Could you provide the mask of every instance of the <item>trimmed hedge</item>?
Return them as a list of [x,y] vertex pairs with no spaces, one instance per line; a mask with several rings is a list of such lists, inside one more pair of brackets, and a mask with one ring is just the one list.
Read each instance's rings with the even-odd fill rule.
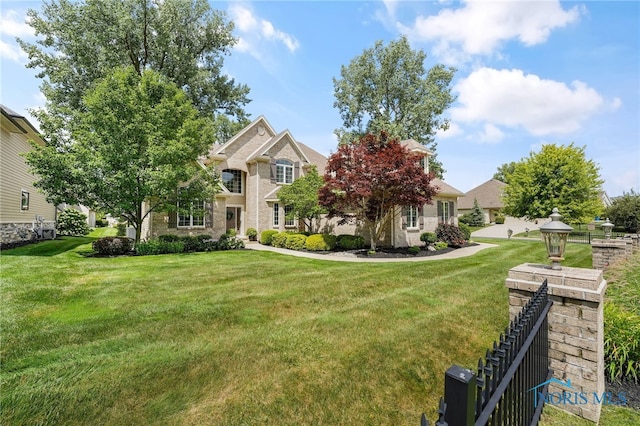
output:
[[286,248],[286,246],[287,236],[291,234],[287,232],[278,232],[272,236],[272,244],[270,244],[274,247],[281,248]]
[[92,243],[92,249],[101,255],[120,255],[127,254],[132,251],[134,240],[130,238],[117,236],[111,236],[107,237],[104,237],[97,240]]
[[303,234],[289,234],[286,238],[285,248],[293,250],[300,250],[304,249],[306,240],[307,240],[307,236]]
[[329,234],[312,234],[307,238],[306,243],[306,249],[310,251],[329,251],[334,249],[336,245],[336,236]]
[[260,243],[266,245],[272,245],[272,237],[280,232],[276,230],[264,230],[260,235]]
[[365,240],[362,236],[354,235],[342,234],[337,237],[337,241],[336,243],[338,247],[347,250],[352,250],[363,249],[365,246]]
[[426,245],[434,244],[437,240],[437,237],[435,233],[429,232],[425,232],[420,235],[420,240],[426,243]]

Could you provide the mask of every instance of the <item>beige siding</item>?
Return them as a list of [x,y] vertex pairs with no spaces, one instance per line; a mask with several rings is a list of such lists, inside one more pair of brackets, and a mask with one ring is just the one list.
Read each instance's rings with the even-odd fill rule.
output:
[[[46,202],[46,197],[33,186],[35,178],[31,173],[21,154],[30,150],[31,148],[26,135],[19,133],[11,133],[2,127],[0,138],[0,223],[32,223],[36,215],[42,215],[46,221],[55,221],[55,206]],[[21,210],[21,190],[29,192],[29,210]]]

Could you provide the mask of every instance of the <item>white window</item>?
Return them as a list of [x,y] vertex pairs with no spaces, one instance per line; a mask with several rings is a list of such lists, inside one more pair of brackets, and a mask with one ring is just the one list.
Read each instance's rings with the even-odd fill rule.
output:
[[278,203],[274,203],[273,208],[273,226],[274,228],[279,227],[280,222],[279,219],[279,205]]
[[427,156],[423,156],[420,160],[420,165],[423,169],[424,171],[428,173],[429,169],[428,161],[428,157]]
[[178,227],[199,227],[203,228],[205,224],[204,220],[205,210],[205,201],[196,200],[189,204],[189,206],[181,208],[178,204]]
[[452,223],[452,218],[454,214],[454,203],[451,201],[437,201],[438,219],[438,223]]
[[242,171],[238,170],[226,169],[222,171],[222,180],[225,187],[232,193],[242,193]]
[[291,227],[295,226],[295,220],[292,216],[292,218],[288,218],[287,215],[288,215],[292,212],[293,208],[292,206],[285,206],[284,212],[285,214],[285,227]]
[[280,159],[276,161],[276,182],[283,184],[291,184],[293,181],[294,167],[292,162],[288,160],[284,159]]
[[405,208],[406,220],[407,228],[417,228],[418,226],[418,208],[411,206],[409,206]]

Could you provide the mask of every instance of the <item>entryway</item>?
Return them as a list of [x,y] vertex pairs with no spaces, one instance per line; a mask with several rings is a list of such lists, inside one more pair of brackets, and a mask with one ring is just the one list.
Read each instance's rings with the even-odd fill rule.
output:
[[241,223],[241,219],[242,207],[226,207],[226,230],[234,229],[240,235]]

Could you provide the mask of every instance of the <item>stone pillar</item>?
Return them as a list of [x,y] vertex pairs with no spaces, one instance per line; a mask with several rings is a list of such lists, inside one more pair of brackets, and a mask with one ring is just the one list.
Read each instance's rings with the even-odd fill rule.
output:
[[548,291],[554,303],[548,315],[550,367],[553,371],[553,378],[571,385],[564,386],[554,380],[550,383],[549,393],[559,395],[572,395],[571,399],[555,406],[594,422],[598,422],[600,416],[602,396],[605,391],[604,368],[604,332],[603,299],[607,284],[601,270],[565,267],[557,271],[549,269],[546,265],[523,264],[511,269],[506,280],[506,286],[509,290],[510,317],[513,318],[546,278],[548,282]]
[[604,270],[617,261],[627,258],[633,254],[633,240],[630,238],[621,238],[619,239],[596,239],[592,240],[592,260],[593,268]]

